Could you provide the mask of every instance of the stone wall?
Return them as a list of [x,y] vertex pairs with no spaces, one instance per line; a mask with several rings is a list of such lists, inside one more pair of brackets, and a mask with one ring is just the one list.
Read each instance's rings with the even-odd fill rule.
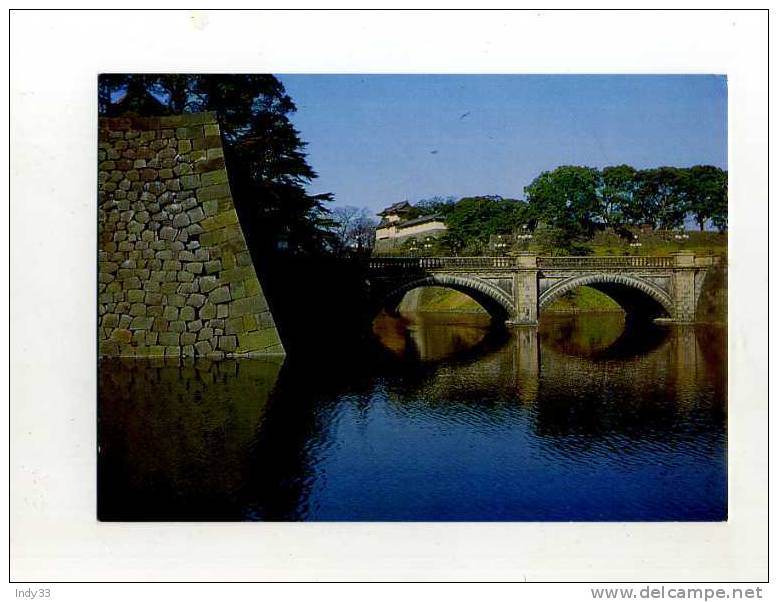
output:
[[99,119],[98,174],[98,341],[100,356],[229,356],[280,354],[285,353],[251,260],[230,192],[218,124],[213,112],[153,118],[127,117]]

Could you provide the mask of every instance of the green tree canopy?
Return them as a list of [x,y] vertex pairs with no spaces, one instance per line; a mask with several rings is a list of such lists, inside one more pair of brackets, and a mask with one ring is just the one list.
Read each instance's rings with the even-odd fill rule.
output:
[[624,223],[626,218],[625,214],[633,204],[636,190],[636,177],[637,171],[629,165],[619,165],[604,168],[601,173],[601,183],[599,193],[599,215],[602,221],[606,226],[617,227]]
[[598,193],[601,187],[601,176],[596,168],[572,166],[563,166],[542,173],[528,186],[524,188],[530,210],[538,219],[553,227],[565,232],[572,238],[587,237],[593,233],[595,224],[603,218]]
[[717,167],[708,165],[698,165],[684,171],[680,184],[680,189],[689,212],[693,215],[701,231],[704,230],[706,221],[711,220],[718,229],[725,229],[727,221],[727,172]]
[[673,167],[660,167],[652,169],[641,170],[636,173],[636,191],[631,203],[625,207],[625,213],[630,223],[637,224],[649,224],[656,229],[672,229],[681,227],[688,210],[681,187],[684,176],[684,170]]
[[504,199],[498,196],[464,197],[457,202],[446,204],[441,211],[445,218],[448,231],[444,241],[450,244],[456,243],[462,249],[470,246],[483,247],[488,243],[490,235],[509,232],[528,222],[529,214],[526,203],[512,199]]

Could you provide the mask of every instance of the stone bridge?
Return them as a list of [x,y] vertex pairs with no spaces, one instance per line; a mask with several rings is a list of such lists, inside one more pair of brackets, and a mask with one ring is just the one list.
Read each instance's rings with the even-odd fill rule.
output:
[[406,292],[418,287],[435,286],[450,288],[466,294],[481,304],[493,318],[511,324],[535,325],[544,309],[563,294],[582,286],[589,286],[606,294],[617,302],[630,317],[651,319],[664,318],[680,323],[693,322],[705,277],[712,266],[720,261],[714,256],[695,256],[694,252],[681,251],[665,256],[546,257],[528,254],[511,257],[378,257],[369,259],[368,280],[371,300],[376,312],[383,308],[394,310]]

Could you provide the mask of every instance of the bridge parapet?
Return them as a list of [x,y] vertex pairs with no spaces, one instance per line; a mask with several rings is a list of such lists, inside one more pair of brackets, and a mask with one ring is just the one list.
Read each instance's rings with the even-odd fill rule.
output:
[[[369,269],[374,270],[390,269],[395,270],[483,270],[527,268],[588,270],[597,269],[625,269],[648,268],[669,269],[687,264],[688,254],[680,254],[676,256],[566,256],[562,257],[548,256],[522,255],[515,257],[498,256],[474,257],[374,257],[369,260]],[[691,265],[694,265],[695,259],[691,254]]]
[[538,267],[548,269],[598,270],[603,269],[626,269],[649,268],[668,269],[676,266],[676,258],[667,256],[567,256],[563,257],[538,257]]
[[511,257],[378,257],[369,259],[369,270],[450,270],[454,271],[473,270],[516,269],[515,258]]

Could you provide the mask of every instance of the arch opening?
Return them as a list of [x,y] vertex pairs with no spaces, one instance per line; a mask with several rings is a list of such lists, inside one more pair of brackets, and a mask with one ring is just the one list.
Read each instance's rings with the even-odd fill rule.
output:
[[572,278],[554,286],[542,294],[539,300],[539,311],[540,315],[558,299],[565,294],[583,287],[589,287],[606,295],[622,308],[628,321],[650,321],[657,318],[673,318],[673,307],[669,295],[651,283],[636,277],[619,274],[592,274]]
[[404,284],[391,291],[383,300],[378,311],[383,309],[396,314],[397,307],[408,292],[421,288],[430,287],[437,287],[453,290],[465,295],[474,301],[485,310],[493,322],[503,324],[511,314],[512,308],[512,303],[508,295],[490,283],[478,279],[446,274],[435,274],[427,277],[418,279]]

